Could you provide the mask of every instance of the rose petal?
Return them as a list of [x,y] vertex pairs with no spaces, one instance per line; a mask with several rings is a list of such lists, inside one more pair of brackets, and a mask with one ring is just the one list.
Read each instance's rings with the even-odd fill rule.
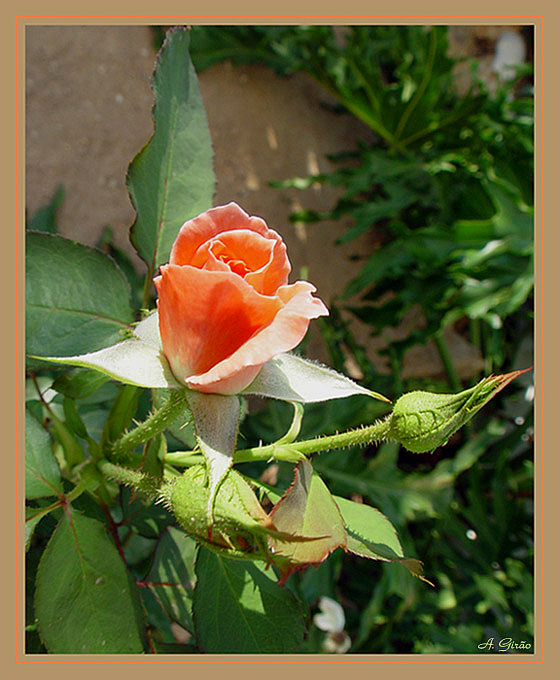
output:
[[223,261],[234,260],[239,260],[243,262],[249,271],[256,271],[270,262],[272,249],[275,241],[247,229],[239,229],[221,233],[205,243],[197,249],[190,264],[202,269],[210,251],[218,259],[223,258]]
[[264,327],[229,356],[206,372],[187,376],[187,383],[190,388],[204,392],[231,394],[244,389],[255,376],[262,365],[276,355],[294,348],[303,339],[311,319],[324,315],[328,315],[328,311],[322,301],[311,295],[316,289],[312,284],[305,282],[298,282],[291,285],[281,287],[278,291],[278,297],[284,304],[269,325]]
[[[226,205],[213,208],[186,222],[181,228],[171,251],[169,263],[181,265],[191,264],[194,256],[199,247],[221,233],[239,229],[247,229],[262,236],[282,243],[280,236],[266,225],[265,221],[258,217],[249,215],[235,203],[232,202]],[[288,261],[288,274],[290,270]]]
[[231,271],[240,275],[259,292],[266,295],[273,295],[278,288],[287,283],[290,267],[286,252],[286,245],[278,238],[267,238],[248,229],[237,229],[220,234],[202,244],[193,255],[190,264],[200,269],[215,271]]
[[155,280],[158,293],[159,324],[163,347],[174,374],[178,380],[184,381],[187,376],[203,374],[229,357],[262,328],[269,325],[282,307],[282,301],[275,297],[260,295],[240,277],[231,273],[204,271],[188,266],[167,265],[161,268],[162,275]]

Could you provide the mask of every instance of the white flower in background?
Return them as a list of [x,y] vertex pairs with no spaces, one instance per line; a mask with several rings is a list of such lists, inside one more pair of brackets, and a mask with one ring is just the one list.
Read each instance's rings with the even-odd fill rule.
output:
[[320,612],[313,617],[313,621],[316,626],[327,633],[322,645],[325,652],[330,653],[345,653],[351,647],[351,641],[348,635],[344,630],[345,622],[345,617],[343,608],[339,603],[328,597],[324,596],[320,598],[319,605]]
[[515,67],[524,64],[526,53],[525,43],[522,36],[518,32],[509,30],[503,32],[500,36],[496,44],[495,53],[492,68],[499,78],[504,81],[511,80],[515,77]]

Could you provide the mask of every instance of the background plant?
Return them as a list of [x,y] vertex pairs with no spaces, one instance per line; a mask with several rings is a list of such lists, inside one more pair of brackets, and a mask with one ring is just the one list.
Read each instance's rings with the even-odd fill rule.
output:
[[[341,371],[351,356],[368,382],[373,382],[391,396],[411,388],[456,390],[462,385],[442,332],[449,326],[462,334],[484,356],[484,374],[513,368],[532,353],[533,303],[533,103],[531,64],[521,66],[512,82],[498,83],[493,93],[479,76],[476,59],[470,59],[472,85],[464,95],[455,87],[455,60],[449,57],[447,27],[391,26],[298,26],[250,27],[194,27],[192,59],[200,71],[225,58],[236,64],[262,63],[284,77],[299,70],[320,83],[338,102],[341,112],[351,113],[376,133],[376,142],[330,158],[339,168],[330,173],[270,182],[277,188],[305,189],[318,182],[340,187],[341,197],[330,210],[320,213],[304,209],[292,215],[292,220],[317,225],[328,218],[352,225],[337,238],[340,244],[368,232],[375,247],[361,254],[357,276],[347,283],[329,318],[319,322],[334,366]],[[530,380],[527,402],[522,394],[479,416],[475,426],[458,435],[447,448],[421,460],[387,445],[371,458],[371,485],[365,484],[355,456],[322,457],[315,465],[326,466],[347,492],[359,490],[394,521],[400,533],[405,525],[418,555],[433,554],[431,574],[440,573],[446,584],[437,597],[431,591],[399,590],[390,577],[354,596],[358,602],[367,599],[372,612],[357,617],[358,641],[352,649],[446,651],[474,650],[473,641],[488,632],[507,635],[508,625],[530,638],[532,627],[532,412]],[[379,375],[366,349],[354,338],[348,312],[365,323],[374,337],[398,325],[412,309],[420,310],[424,322],[381,350],[390,362],[391,376]],[[445,378],[402,379],[403,358],[409,348],[434,340],[445,370]],[[512,513],[528,531],[519,541],[505,531],[514,544],[497,548],[486,527],[505,521],[508,514],[497,509],[504,495],[512,501]],[[344,427],[344,416],[332,410],[318,427]],[[512,559],[521,567],[516,584],[503,571]],[[403,606],[394,616],[384,611],[383,602],[391,597]],[[437,602],[439,613],[422,615],[428,601]],[[444,536],[446,559],[441,558],[437,547]],[[445,576],[445,563],[458,578]],[[483,555],[492,554],[496,559],[484,561]],[[351,415],[360,420],[358,408]]]
[[[256,567],[249,571],[205,552],[195,566],[195,544],[177,526],[166,508],[146,502],[139,493],[100,477],[96,466],[98,443],[113,439],[147,414],[165,395],[128,386],[119,387],[91,371],[53,372],[51,368],[30,361],[27,388],[27,463],[32,481],[28,486],[28,651],[45,651],[37,632],[37,613],[43,620],[42,636],[48,650],[55,653],[68,645],[90,651],[222,652],[219,640],[208,635],[216,621],[202,618],[196,631],[192,606],[215,617],[214,595],[222,599],[221,619],[241,632],[234,651],[271,651],[264,640],[251,647],[239,604],[250,610],[258,604],[243,598],[247,582],[259,584],[261,598],[271,615],[266,624],[286,633],[275,637],[275,651],[320,651],[323,634],[308,624],[321,594],[333,597],[343,603],[354,652],[476,651],[476,644],[487,636],[531,638],[532,585],[530,421],[522,397],[496,402],[496,408],[476,423],[477,436],[455,440],[434,455],[411,455],[388,443],[377,449],[354,449],[323,454],[313,462],[334,493],[347,498],[357,493],[365,502],[381,509],[397,528],[406,555],[423,557],[435,591],[394,565],[360,561],[339,551],[319,567],[290,577],[283,591]],[[111,343],[129,331],[137,309],[153,304],[147,282],[165,256],[138,226],[134,235],[148,267],[148,275],[140,277],[106,232],[98,247],[119,264],[118,268],[98,252],[56,237],[29,233],[28,272],[28,353],[57,354],[65,341],[74,351],[90,351]],[[60,612],[48,608],[49,592],[40,584],[57,583],[59,563],[87,565],[73,592],[86,599],[108,583],[107,598],[122,602],[113,635],[79,639],[84,626],[71,617],[61,627]],[[305,438],[371,422],[383,413],[383,406],[359,396],[306,408],[300,435]],[[395,379],[379,376],[335,309],[332,320],[323,330],[334,364],[339,370],[349,350],[365,372],[364,383],[396,395],[402,387],[397,369]],[[271,402],[263,412],[247,414],[241,429],[248,446],[278,440],[288,430],[293,413],[288,405]],[[194,447],[193,431],[180,422],[142,449],[142,470],[160,475],[165,453]],[[280,462],[271,469],[264,463],[246,463],[238,467],[254,480],[263,475],[283,489],[292,481],[292,465]],[[280,27],[274,35],[282,36],[283,52],[297,54],[299,36],[330,36],[324,27]],[[62,196],[59,191],[48,208],[32,218],[31,228],[55,232],[56,210]],[[81,280],[90,271],[92,296],[71,301],[67,295],[69,282]],[[56,303],[56,295],[72,305],[49,326],[42,323],[41,310]],[[279,49],[270,50],[267,29],[240,27],[252,35],[262,54],[276,55]],[[186,91],[176,88],[196,112],[202,110],[192,74]],[[60,267],[80,255],[80,268],[66,270],[64,283],[58,284]],[[86,613],[103,631],[103,605]],[[107,553],[104,575],[87,569]],[[118,304],[103,297],[103,289],[122,290]],[[187,642],[179,643],[175,623],[192,634]],[[405,346],[391,349],[394,366],[398,368]],[[205,138],[204,122],[199,116],[199,128],[191,127],[192,136]],[[292,610],[291,624],[286,628],[277,612]],[[101,266],[105,267],[104,285],[94,282]],[[356,191],[350,206],[368,202]],[[416,36],[418,53],[427,48],[420,33]],[[197,59],[197,31],[193,31],[193,58]],[[501,365],[510,366],[512,352],[509,348]],[[164,211],[166,224],[180,218]],[[47,640],[45,627],[56,634]],[[399,153],[388,149],[387,160]],[[164,121],[159,131],[169,132]],[[299,64],[307,62],[303,51]]]

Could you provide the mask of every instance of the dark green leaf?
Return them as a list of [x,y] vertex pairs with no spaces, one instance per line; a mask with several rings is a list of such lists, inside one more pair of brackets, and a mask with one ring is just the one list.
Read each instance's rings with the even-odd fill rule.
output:
[[193,590],[196,579],[194,567],[197,547],[196,542],[182,531],[174,527],[169,527],[162,535],[155,554],[154,561],[146,579],[154,595],[162,608],[171,620],[176,622],[188,631],[193,632],[192,613],[192,606]]
[[26,472],[26,498],[37,498],[55,496],[62,491],[59,467],[53,454],[49,435],[35,418],[26,410],[25,435],[26,450],[25,454]]
[[62,203],[64,196],[64,188],[59,185],[50,203],[43,207],[38,209],[34,214],[31,220],[27,223],[26,228],[32,230],[46,232],[53,234],[57,232],[57,228],[56,219],[58,210]]
[[301,650],[304,630],[302,607],[289,590],[279,586],[273,573],[264,569],[260,564],[223,558],[201,547],[196,564],[197,583],[195,588],[193,606],[197,642],[206,653],[261,654],[279,654],[296,653]]
[[152,272],[160,264],[168,260],[171,247],[182,224],[188,219],[211,207],[214,189],[211,142],[205,113],[199,90],[196,76],[189,57],[189,32],[182,27],[170,31],[159,55],[153,80],[155,99],[154,117],[155,131],[150,141],[135,158],[129,167],[127,183],[132,201],[137,211],[137,218],[131,230],[131,241]]
[[84,370],[82,369],[74,372],[72,376],[65,374],[57,377],[52,385],[53,389],[62,394],[73,399],[82,399],[94,393],[102,385],[109,381],[109,376],[94,370]]
[[[114,344],[122,338],[121,334],[132,320],[132,312],[129,305],[130,292],[127,282],[111,260],[98,251],[59,236],[29,231],[26,235],[26,351],[27,355],[52,356],[69,356],[93,351]],[[29,365],[37,366],[37,362],[32,361]]]
[[123,562],[101,523],[69,509],[63,515],[42,557],[38,570],[35,597],[35,607],[41,638],[51,654],[82,654],[143,653],[142,624],[138,594]]

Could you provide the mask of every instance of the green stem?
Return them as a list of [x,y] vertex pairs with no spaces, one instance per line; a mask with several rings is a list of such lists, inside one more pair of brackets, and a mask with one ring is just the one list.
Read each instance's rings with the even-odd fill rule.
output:
[[157,498],[160,486],[158,479],[144,473],[117,465],[105,460],[98,461],[98,468],[104,476],[121,484],[133,487],[144,493],[151,498]]
[[[367,444],[388,438],[389,424],[388,420],[384,420],[365,427],[334,435],[318,437],[313,439],[285,444],[274,443],[263,446],[235,451],[233,457],[233,463],[261,461],[266,461],[272,458],[292,462],[296,462],[304,456],[323,451]],[[203,457],[191,452],[175,452],[165,455],[165,463],[189,466],[203,461]]]
[[52,410],[50,404],[45,400],[34,373],[31,377],[40,400],[47,412],[57,439],[61,444],[66,462],[70,470],[75,466],[81,463],[85,459],[85,455],[81,446],[64,422],[59,419]]
[[332,85],[327,78],[323,78],[316,74],[317,73],[309,73],[345,107],[356,117],[369,127],[390,145],[394,149],[402,152],[406,152],[406,147],[389,132],[377,118],[376,118],[365,108],[344,95]]
[[355,76],[360,82],[367,96],[370,103],[378,115],[380,115],[380,104],[369,82],[358,65],[350,54],[346,55],[347,62]]
[[190,451],[176,451],[165,454],[164,459],[164,463],[172,465],[177,465],[187,467],[202,463],[206,460],[202,454],[197,454]]
[[123,458],[141,444],[162,432],[188,408],[183,390],[172,390],[168,399],[160,408],[153,413],[142,423],[132,430],[126,433],[113,443],[112,448],[112,452],[116,458]]
[[151,288],[153,277],[153,267],[150,267],[146,274],[144,282],[142,302],[142,309],[147,309],[149,305],[150,296]]
[[440,122],[433,121],[426,127],[412,134],[400,142],[407,146],[413,142],[432,133],[437,130],[439,131],[445,127],[450,125],[465,117],[474,110],[474,104],[464,110],[450,116]]

